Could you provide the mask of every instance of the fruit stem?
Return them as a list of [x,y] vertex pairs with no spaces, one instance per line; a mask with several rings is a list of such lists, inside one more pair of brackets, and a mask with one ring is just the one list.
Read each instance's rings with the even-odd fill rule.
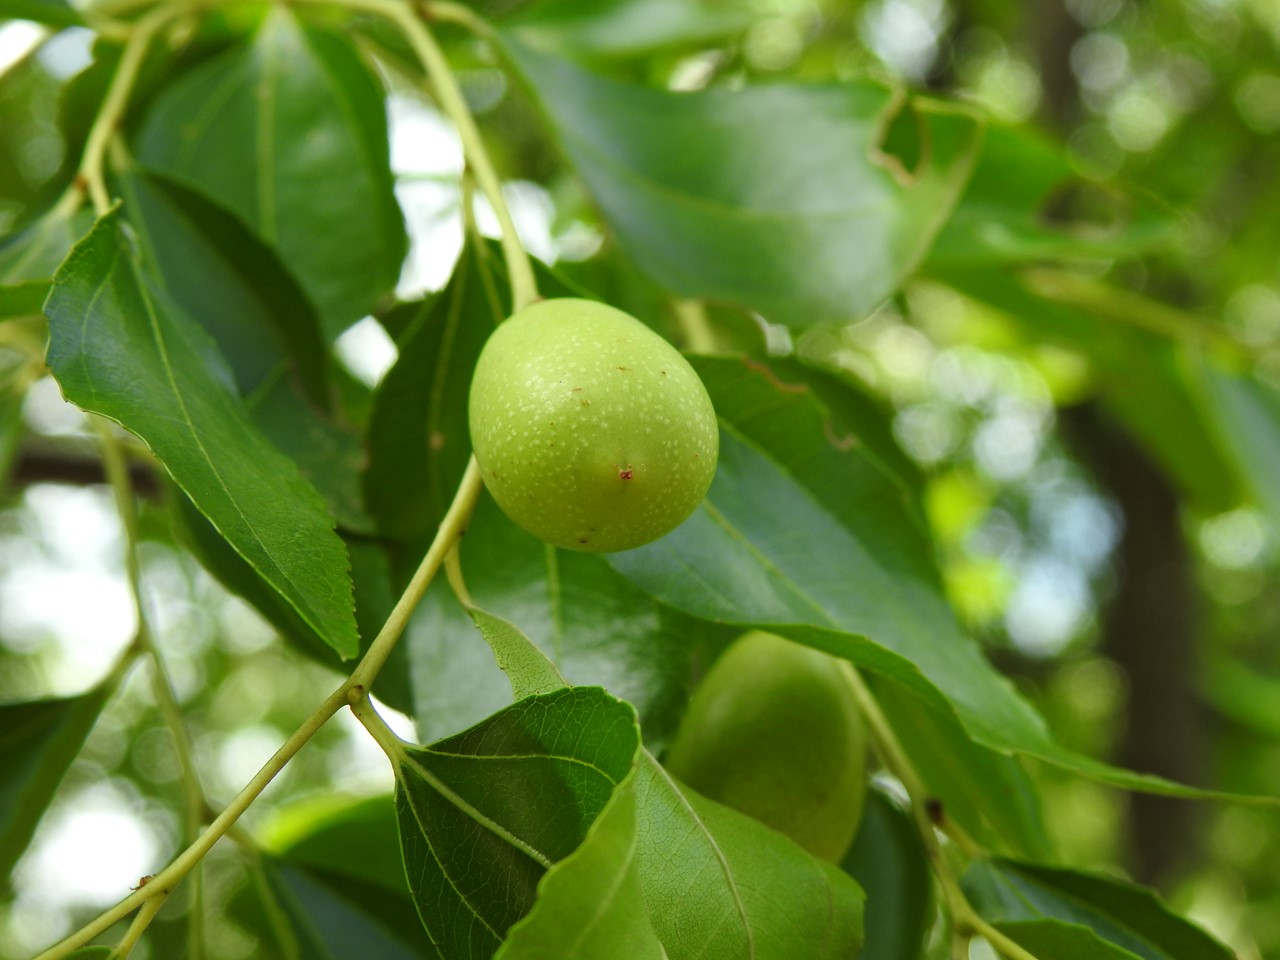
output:
[[1035,956],[980,917],[969,902],[939,840],[935,826],[941,826],[968,857],[981,857],[985,851],[958,825],[946,817],[939,825],[926,787],[862,676],[854,665],[845,659],[838,662],[884,764],[902,783],[908,794],[912,816],[924,846],[926,855],[945,899],[955,938],[966,940],[975,933],[985,938],[992,946],[1011,960],[1038,960]]
[[[134,645],[150,659],[150,677],[157,708],[169,733],[179,768],[184,797],[184,843],[192,843],[196,840],[208,804],[193,757],[193,752],[174,687],[155,640],[143,602],[139,548],[138,520],[133,488],[123,450],[112,424],[104,418],[96,416],[91,418],[98,439],[104,470],[112,491],[124,535],[124,560],[137,624]],[[198,870],[194,878],[187,927],[187,954],[193,960],[203,957],[203,875]]]

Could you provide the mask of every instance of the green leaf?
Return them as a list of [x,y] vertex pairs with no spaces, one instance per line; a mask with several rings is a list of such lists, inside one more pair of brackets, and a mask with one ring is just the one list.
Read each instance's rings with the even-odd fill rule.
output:
[[91,946],[81,948],[68,955],[68,960],[109,960],[114,952],[113,948],[105,946]]
[[323,501],[292,464],[253,428],[232,392],[230,374],[198,326],[173,305],[146,274],[120,228],[118,211],[105,216],[60,269],[45,309],[51,323],[48,362],[69,400],[117,421],[144,440],[192,500],[232,546],[292,606],[312,629],[340,654],[350,657],[358,647],[346,550],[334,531]]
[[638,57],[670,47],[715,42],[740,32],[752,21],[748,11],[720,5],[672,0],[544,0],[523,6],[503,22],[522,42],[569,56],[608,59]]
[[[1126,194],[1119,187],[1090,183],[1080,178],[1060,147],[1027,128],[995,125],[988,128],[972,179],[930,253],[924,270],[966,268],[994,263],[1029,262],[1068,257],[1102,257],[1133,254],[1171,239],[1174,222],[1170,214],[1132,192]],[[1078,194],[1073,210],[1071,192]]]
[[366,453],[360,431],[340,414],[316,405],[282,369],[278,367],[245,402],[248,414],[256,427],[298,466],[301,473],[321,494],[341,529],[349,533],[372,534],[375,526],[363,507],[362,477],[366,467]]
[[982,916],[1016,938],[1018,924],[1046,920],[1053,920],[1090,930],[1103,941],[1144,960],[1230,960],[1232,952],[1189,921],[1177,915],[1150,890],[1109,877],[1000,859],[973,862],[962,881],[967,895]]
[[510,928],[533,908],[536,886],[548,868],[577,849],[616,788],[629,774],[640,739],[633,709],[597,688],[573,688],[520,701],[463,733],[423,748],[404,746],[393,759],[397,765],[396,799],[406,871],[423,924],[443,956],[492,956]]
[[548,871],[539,885],[537,899],[531,912],[514,926],[495,960],[596,960],[605,956],[613,960],[666,960],[667,956],[651,923],[639,879],[637,862],[638,826],[634,773],[621,783],[577,850]]
[[[528,82],[570,160],[580,174],[627,254],[664,286],[684,296],[730,301],[759,312],[774,321],[800,327],[860,317],[888,297],[917,266],[958,197],[976,153],[980,126],[973,116],[954,106],[906,98],[900,93],[867,82],[818,86],[773,85],[682,94],[629,86],[588,73],[508,38],[504,46]],[[894,119],[918,121],[921,161],[910,174],[880,149]]]
[[940,802],[946,814],[990,849],[1040,860],[1051,860],[1053,855],[1034,785],[1018,760],[981,746],[969,738],[952,713],[939,710],[902,685],[874,675],[867,678],[891,726],[924,781],[932,798]]
[[748,956],[758,960],[844,960],[855,955],[862,940],[862,892],[846,874],[814,858],[784,836],[747,817],[678,786],[646,751],[640,753],[635,773],[620,786],[578,850],[545,874],[533,911],[513,931],[498,960],[541,960],[552,957],[687,960],[735,960]]
[[566,683],[551,661],[513,624],[476,607],[469,607],[468,612],[491,648],[499,666],[508,677],[516,700],[522,700],[527,697],[551,692],[566,687]]
[[51,801],[61,780],[80,750],[113,687],[113,683],[108,681],[86,693],[72,698],[39,700],[0,705],[0,767],[5,771],[0,780],[0,877],[6,878],[29,843],[41,816]]
[[638,864],[641,886],[654,926],[670,960],[795,960],[843,960],[856,955],[863,938],[863,892],[848,875],[831,864],[814,858],[785,836],[736,811],[710,801],[676,783],[646,751],[639,758],[637,773],[637,802],[639,810]]
[[874,786],[868,792],[862,825],[853,845],[841,865],[859,884],[866,893],[865,944],[858,960],[915,960],[922,955],[932,916],[932,874],[916,827],[910,815]]
[[438,955],[425,942],[411,903],[406,899],[389,898],[384,890],[378,889],[374,898],[366,896],[372,892],[344,874],[325,875],[267,858],[263,865],[264,871],[289,923],[295,942],[298,960],[338,960],[357,956],[365,960],[434,960]]
[[0,19],[19,19],[33,21],[59,27],[83,25],[84,22],[79,13],[65,0],[0,0]]
[[326,348],[315,309],[272,251],[235,217],[200,194],[169,179],[134,169],[119,177],[126,219],[137,229],[148,266],[175,302],[206,329],[230,364],[240,393],[248,396],[286,364],[304,386],[311,400],[325,409],[330,405]]
[[763,363],[723,358],[693,358],[694,365],[708,389],[722,424],[719,470],[703,506],[680,527],[653,545],[609,556],[609,563],[654,598],[703,619],[764,628],[848,659],[900,683],[943,713],[953,710],[969,737],[990,749],[1029,755],[1130,789],[1207,798],[1223,794],[1184,787],[1156,777],[1124,771],[1069,751],[1052,740],[1041,718],[961,631],[944,598],[929,543],[906,483],[892,476],[877,458],[868,457],[805,383],[784,380]]
[[383,534],[414,543],[431,537],[450,502],[470,456],[466,398],[472,369],[486,339],[507,312],[506,301],[487,267],[492,248],[467,243],[442,294],[408,310],[397,310],[399,357],[377,388],[368,433],[369,462],[364,481],[366,501]]
[[383,90],[348,40],[338,33],[303,26],[282,6],[268,14],[250,46],[234,48],[201,64],[174,82],[156,99],[137,138],[136,152],[143,165],[182,181],[238,215],[277,251],[319,310],[331,338],[368,312],[397,282],[406,244],[402,218],[393,194]]

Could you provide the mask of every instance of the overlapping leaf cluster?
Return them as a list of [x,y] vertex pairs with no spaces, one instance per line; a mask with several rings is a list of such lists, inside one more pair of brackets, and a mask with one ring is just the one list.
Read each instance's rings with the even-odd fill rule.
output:
[[[880,794],[844,869],[818,863],[780,835],[679,787],[653,758],[679,718],[694,668],[739,629],[762,626],[860,666],[930,792],[982,847],[1017,859],[976,859],[965,881],[976,909],[1038,956],[1213,957],[1227,954],[1146,895],[1115,882],[1034,864],[1053,859],[1021,755],[1138,790],[1194,792],[1075,754],[1054,742],[1037,714],[962,632],[944,597],[921,504],[921,482],[894,443],[885,412],[840,372],[756,351],[694,358],[723,425],[720,470],[703,508],[662,542],[608,558],[559,551],[528,538],[484,499],[469,528],[461,560],[476,607],[465,610],[442,583],[432,589],[374,692],[413,715],[425,742],[394,750],[396,832],[390,800],[297,818],[259,871],[279,936],[296,956],[568,958],[852,957],[862,940],[865,886],[869,958],[918,957],[931,914],[925,855],[900,808]],[[419,302],[396,303],[395,286],[407,241],[389,164],[383,88],[355,24],[273,8],[249,32],[218,35],[157,59],[132,111],[110,184],[121,203],[92,224],[59,208],[0,246],[0,317],[47,316],[50,368],[69,401],[119,423],[146,445],[170,483],[173,514],[194,554],[301,650],[335,665],[366,647],[438,523],[468,460],[464,397],[474,357],[509,305],[497,249],[470,236],[444,290]],[[539,17],[526,11],[496,42],[611,234],[599,271],[618,261],[669,295],[709,299],[794,328],[861,317],[920,270],[1014,313],[1031,297],[1046,334],[1087,346],[1110,376],[1108,398],[1194,488],[1256,487],[1272,505],[1275,450],[1224,437],[1221,420],[1245,416],[1274,426],[1274,399],[1256,381],[1208,361],[1175,379],[1158,373],[1182,348],[1114,328],[1029,265],[1064,256],[1105,254],[1150,242],[1163,221],[1148,210],[1102,241],[1044,224],[1037,212],[1066,169],[1054,151],[1014,130],[987,130],[973,112],[865,82],[674,93],[603,78],[566,58],[563,51],[607,53],[569,4]],[[0,864],[16,859],[108,690],[72,699],[5,706]],[[399,358],[375,390],[356,381],[332,358],[333,339],[371,313],[395,341]],[[1191,425],[1228,480],[1208,478],[1185,444],[1163,447],[1152,414],[1210,396]],[[906,117],[919,140],[911,164],[887,150],[887,130]],[[680,22],[683,43],[738,26],[708,12]],[[542,292],[593,295],[591,265],[579,282],[541,269]],[[75,17],[68,7],[27,3],[21,10],[52,23]],[[81,95],[101,96],[101,75],[86,73]],[[607,4],[597,29],[627,5]]]

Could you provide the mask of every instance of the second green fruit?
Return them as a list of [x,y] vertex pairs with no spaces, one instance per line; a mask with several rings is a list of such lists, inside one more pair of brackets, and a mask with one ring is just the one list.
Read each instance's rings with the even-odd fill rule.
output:
[[866,791],[865,736],[860,714],[837,659],[769,633],[751,632],[738,639],[718,658],[691,697],[689,707],[666,758],[666,767],[678,778],[703,795],[747,814],[786,834],[816,856],[838,863],[850,846],[861,820]]

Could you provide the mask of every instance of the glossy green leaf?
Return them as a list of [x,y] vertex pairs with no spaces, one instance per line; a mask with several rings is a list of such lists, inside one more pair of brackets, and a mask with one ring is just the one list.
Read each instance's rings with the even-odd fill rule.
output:
[[794,960],[842,960],[856,955],[863,937],[863,892],[847,874],[830,864],[812,857],[790,839],[752,819],[679,786],[647,752],[643,752],[637,767],[637,802],[639,810],[638,864],[641,886],[653,924],[670,960]]
[[402,220],[393,192],[382,88],[347,39],[340,34],[301,25],[286,8],[274,8],[248,47],[234,48],[195,67],[168,87],[155,101],[139,133],[136,150],[142,164],[181,181],[237,214],[274,248],[319,309],[328,334],[334,336],[372,309],[397,283],[406,243]]
[[638,824],[633,775],[622,782],[578,849],[550,869],[539,884],[537,900],[531,912],[513,927],[509,937],[496,955],[496,960],[595,960],[604,956],[614,960],[664,960],[668,957],[652,925],[639,880],[637,860]]
[[426,747],[402,747],[393,757],[397,767],[396,803],[407,875],[424,926],[443,956],[491,956],[499,947],[510,928],[532,909],[537,885],[549,866],[573,853],[630,769],[640,740],[633,710],[598,688],[573,688],[520,701],[462,733]]
[[1146,960],[1230,960],[1233,953],[1194,924],[1173,912],[1153,891],[1109,877],[1004,860],[973,862],[962,881],[967,895],[981,915],[1015,937],[1018,923],[1052,920],[1085,928],[1105,942]]
[[902,685],[873,675],[868,680],[894,731],[921,776],[932,798],[941,803],[946,814],[990,849],[1039,860],[1053,860],[1053,853],[1034,786],[1017,759],[976,744],[967,736],[953,714],[939,710]]
[[124,214],[137,231],[147,263],[174,301],[209,333],[232,368],[240,394],[249,395],[285,366],[299,379],[311,401],[325,410],[330,405],[327,360],[318,316],[297,283],[280,263],[275,253],[236,218],[195,191],[162,176],[133,169],[117,179],[125,202]]
[[866,892],[865,944],[859,960],[915,960],[922,955],[932,916],[932,874],[916,827],[910,815],[874,786],[868,793],[862,825],[853,845],[841,865]]
[[69,400],[117,421],[143,439],[191,499],[235,550],[286,600],[324,641],[345,657],[355,653],[358,645],[345,546],[335,533],[323,501],[292,464],[253,428],[232,392],[230,373],[201,329],[154,286],[120,227],[118,211],[104,217],[58,272],[46,309],[51,324],[48,362]]
[[751,22],[750,12],[725,5],[681,0],[543,0],[522,7],[503,21],[524,43],[570,56],[609,59],[640,56],[666,48],[722,40],[742,31]]
[[610,556],[609,563],[656,599],[704,619],[764,628],[844,657],[900,683],[943,712],[954,710],[968,737],[993,750],[1025,754],[1132,789],[1189,796],[1217,795],[1112,767],[1065,749],[1050,738],[1043,721],[961,631],[944,599],[928,539],[903,483],[885,474],[884,464],[864,454],[854,434],[844,434],[805,383],[785,381],[763,363],[725,358],[694,358],[694,365],[708,389],[722,423],[719,473],[702,507],[678,529],[652,545]]
[[33,21],[59,27],[83,25],[83,20],[78,12],[65,0],[0,0],[0,19],[20,19]]
[[1136,253],[1170,239],[1175,225],[1172,215],[1138,193],[1115,186],[1090,183],[1079,176],[1061,148],[1029,128],[994,125],[988,128],[971,180],[933,247],[924,269],[965,267],[995,263],[1029,262],[1068,257],[1102,257]]
[[109,682],[77,697],[31,701],[0,705],[0,767],[5,771],[0,780],[0,878],[8,878],[14,865],[29,843],[41,816],[53,798],[58,786],[95,723],[111,689]]
[[[799,327],[860,317],[889,296],[918,265],[958,197],[976,154],[980,126],[972,115],[956,107],[923,100],[906,101],[900,93],[869,83],[810,86],[775,85],[676,93],[625,85],[584,71],[508,38],[505,47],[526,79],[562,145],[627,254],[664,286],[681,295],[733,302],[761,313],[771,320]],[[899,115],[904,124],[918,122],[923,147],[918,168],[909,172],[881,150],[890,123]]]

